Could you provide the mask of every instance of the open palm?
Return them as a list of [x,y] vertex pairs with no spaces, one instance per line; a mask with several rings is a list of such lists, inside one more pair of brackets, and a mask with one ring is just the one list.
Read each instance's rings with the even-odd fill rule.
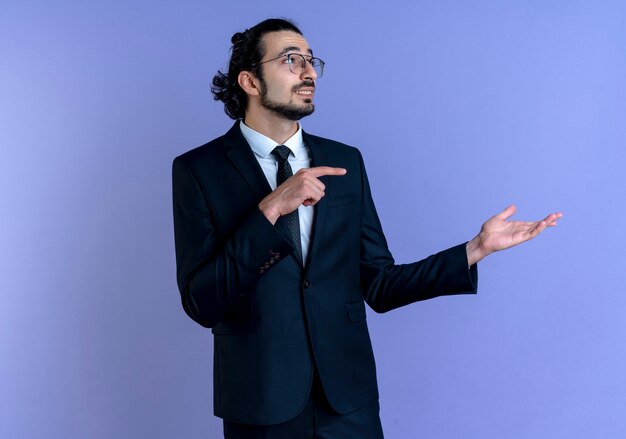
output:
[[509,219],[516,211],[515,205],[511,205],[485,222],[482,226],[480,232],[473,240],[468,243],[468,261],[470,265],[474,264],[488,255],[497,251],[506,249],[532,239],[542,232],[547,227],[551,227],[557,225],[557,220],[562,217],[562,213],[552,213],[542,220],[536,221],[509,221]]

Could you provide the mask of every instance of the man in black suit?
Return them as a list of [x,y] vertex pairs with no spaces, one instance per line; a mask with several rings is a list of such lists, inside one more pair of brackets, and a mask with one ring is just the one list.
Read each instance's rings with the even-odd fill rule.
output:
[[533,238],[546,227],[554,225],[561,214],[552,214],[537,222],[507,221],[516,209],[512,205],[486,222],[475,239],[411,264],[396,266],[387,246],[372,198],[361,155],[357,149],[303,132],[297,120],[312,113],[316,80],[322,75],[324,63],[314,55],[298,28],[290,21],[270,19],[232,37],[232,54],[228,71],[214,76],[213,95],[224,102],[227,114],[237,122],[225,135],[176,158],[173,167],[174,211],[178,283],[185,312],[198,323],[213,330],[214,338],[214,412],[224,419],[225,438],[382,438],[375,367],[366,321],[365,303],[380,313],[417,301],[444,295],[476,292],[477,262],[489,254]]

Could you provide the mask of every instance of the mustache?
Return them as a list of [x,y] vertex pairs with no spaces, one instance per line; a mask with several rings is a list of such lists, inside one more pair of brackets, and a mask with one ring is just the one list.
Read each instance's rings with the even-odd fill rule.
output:
[[315,88],[315,84],[313,81],[309,80],[305,80],[300,84],[294,87],[293,90],[295,91],[300,89],[304,87],[310,87]]

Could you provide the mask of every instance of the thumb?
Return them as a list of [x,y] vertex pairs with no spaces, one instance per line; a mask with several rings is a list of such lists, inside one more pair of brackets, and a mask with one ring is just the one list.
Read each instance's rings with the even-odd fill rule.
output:
[[513,204],[511,204],[501,212],[495,216],[497,218],[504,221],[511,217],[512,215],[516,213],[516,206]]

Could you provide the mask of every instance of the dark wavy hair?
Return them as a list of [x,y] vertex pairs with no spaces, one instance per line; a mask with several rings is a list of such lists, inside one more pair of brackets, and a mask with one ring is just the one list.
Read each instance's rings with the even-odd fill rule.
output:
[[267,19],[244,31],[235,33],[232,37],[231,55],[227,73],[220,71],[213,77],[211,90],[215,100],[223,101],[225,113],[232,119],[239,119],[244,117],[248,99],[247,95],[238,83],[238,76],[241,71],[250,71],[262,81],[261,67],[259,63],[265,54],[265,49],[262,43],[262,37],[267,33],[279,31],[292,31],[302,35],[302,33],[293,22],[285,19]]

